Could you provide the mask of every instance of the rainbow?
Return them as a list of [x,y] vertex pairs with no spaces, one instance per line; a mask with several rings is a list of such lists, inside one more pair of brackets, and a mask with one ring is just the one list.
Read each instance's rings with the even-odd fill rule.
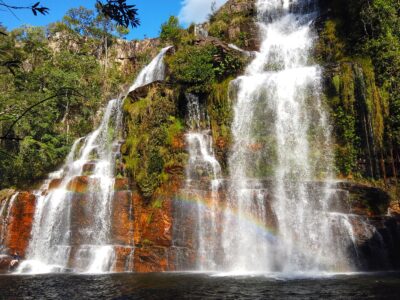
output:
[[242,227],[243,226],[249,227],[249,229],[255,231],[259,235],[264,238],[271,243],[276,243],[278,238],[277,237],[277,232],[276,228],[271,227],[266,224],[256,216],[252,215],[247,212],[240,211],[235,208],[229,207],[224,203],[218,203],[216,204],[205,200],[199,196],[195,197],[191,197],[180,195],[173,200],[176,202],[182,203],[190,205],[194,205],[205,210],[216,209],[220,213],[227,217],[231,218],[241,223]]
[[[276,244],[278,241],[278,233],[276,229],[267,225],[261,220],[255,216],[248,213],[241,212],[237,209],[228,207],[225,203],[212,203],[212,201],[206,201],[205,199],[198,195],[189,198],[187,195],[179,194],[173,201],[205,209],[214,209],[225,216],[233,219],[257,233],[257,235],[266,240],[271,244]],[[331,274],[331,272],[336,272],[341,275],[344,272],[353,272],[351,266],[344,265],[334,266],[332,269],[331,263],[327,257],[319,257],[318,260],[322,268],[328,270],[321,274]],[[303,255],[311,260],[315,258],[313,252],[307,253],[302,252]],[[317,272],[319,270],[313,270]]]

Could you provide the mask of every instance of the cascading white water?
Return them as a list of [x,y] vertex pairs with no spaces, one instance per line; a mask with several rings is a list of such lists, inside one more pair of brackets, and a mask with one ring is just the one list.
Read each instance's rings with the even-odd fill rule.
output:
[[[74,261],[73,265],[80,271],[85,271],[89,270],[95,272],[106,271],[110,268],[102,268],[105,264],[99,260],[99,253],[103,252],[108,243],[110,224],[110,213],[113,194],[114,176],[114,164],[120,128],[122,123],[121,100],[116,99],[109,102],[100,125],[97,129],[85,138],[77,140],[74,144],[68,157],[65,165],[61,171],[51,175],[48,180],[36,194],[37,200],[37,207],[35,212],[32,236],[27,255],[28,260],[22,264],[20,270],[37,273],[62,270],[68,267],[73,256]],[[78,203],[83,206],[79,209],[91,211],[91,220],[86,220],[88,224],[81,224],[82,228],[78,228],[79,224],[74,224],[73,206]],[[88,167],[93,172],[87,177],[87,182],[81,183],[87,186],[87,191],[84,196],[74,194],[72,184],[84,179],[85,171]],[[48,191],[50,181],[58,178],[62,180],[58,188]]]
[[[311,182],[321,179],[328,183],[332,177],[332,153],[330,145],[330,128],[320,97],[321,70],[309,60],[315,37],[312,31],[312,23],[317,15],[316,0],[258,0],[256,4],[258,12],[258,21],[262,43],[260,51],[248,67],[245,74],[231,83],[236,92],[232,132],[234,142],[229,162],[231,181],[228,209],[234,213],[225,215],[222,238],[224,258],[222,269],[236,271],[280,271],[284,272],[350,270],[351,266],[345,250],[352,242],[348,224],[340,215],[327,215],[332,192],[327,183],[313,189]],[[335,231],[341,232],[342,236],[339,240]]]
[[[208,126],[201,125],[206,119],[200,107],[199,100],[197,96],[190,94],[186,95],[188,106],[188,125],[190,130],[186,135],[187,147],[189,155],[189,161],[186,170],[186,191],[190,197],[199,197],[197,204],[197,242],[198,240],[197,255],[198,260],[197,265],[198,270],[212,270],[216,268],[217,245],[219,244],[218,231],[217,227],[218,221],[218,193],[221,183],[222,174],[220,165],[214,155],[212,137]],[[206,189],[211,189],[211,194],[208,200],[200,201],[207,195],[204,195]],[[203,178],[208,186],[203,190],[202,183]],[[207,201],[207,205],[203,204]]]
[[[63,168],[57,172],[50,174],[49,178],[36,193],[37,201],[31,240],[27,253],[27,260],[20,265],[17,272],[43,273],[59,271],[63,271],[69,268],[79,272],[99,273],[112,271],[115,257],[114,245],[110,244],[111,216],[114,195],[115,171],[115,164],[121,142],[122,110],[123,98],[111,100],[107,105],[101,123],[97,129],[84,138],[78,139],[74,144]],[[130,91],[154,81],[163,79],[165,70],[163,58],[170,46],[161,50],[160,54],[146,67],[141,72],[129,90]],[[49,188],[51,182],[56,179],[60,180],[59,186],[53,190]]]
[[19,193],[18,192],[14,194],[9,198],[7,199],[0,205],[0,221],[2,224],[0,234],[0,253],[1,255],[5,244],[7,230],[10,220],[11,213],[16,199],[17,198]]
[[133,85],[129,89],[129,93],[137,88],[145,85],[152,82],[163,80],[165,76],[165,65],[163,61],[165,55],[172,46],[164,47],[160,52],[139,74]]

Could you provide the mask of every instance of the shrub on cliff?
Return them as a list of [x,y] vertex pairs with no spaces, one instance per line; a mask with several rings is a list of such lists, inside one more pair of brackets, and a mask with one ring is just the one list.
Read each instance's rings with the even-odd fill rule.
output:
[[324,21],[319,28],[319,39],[316,45],[316,58],[321,64],[325,64],[326,82],[326,95],[333,110],[337,147],[337,167],[342,175],[357,174],[367,177],[382,178],[396,176],[400,151],[400,91],[399,87],[400,61],[400,19],[398,15],[400,5],[399,1],[381,0],[364,1],[360,0],[349,1],[343,0],[321,1],[323,11],[328,12]]
[[184,152],[184,144],[182,140],[183,130],[182,122],[176,115],[178,114],[176,105],[179,97],[179,92],[173,89],[168,88],[162,84],[155,84],[143,88],[146,93],[146,97],[131,101],[127,100],[124,105],[124,109],[126,113],[126,122],[127,130],[129,134],[123,147],[122,151],[124,155],[123,159],[129,176],[134,179],[143,196],[147,197],[151,197],[155,191],[163,182],[167,181],[170,174],[173,173],[177,176],[183,170],[186,159],[186,155]]
[[213,83],[222,81],[232,75],[237,75],[242,69],[245,63],[241,56],[233,53],[227,52],[220,48],[219,48],[212,44],[208,44],[204,45],[186,45],[179,48],[177,52],[167,60],[167,62],[170,72],[170,79],[186,86],[188,92],[199,94],[206,94],[210,92],[211,86]]
[[207,45],[202,47],[196,46],[186,46],[179,49],[173,56],[168,59],[168,66],[173,80],[188,86],[188,92],[201,93],[209,92],[210,85],[214,82],[216,76],[214,70],[213,56],[215,52],[215,47]]

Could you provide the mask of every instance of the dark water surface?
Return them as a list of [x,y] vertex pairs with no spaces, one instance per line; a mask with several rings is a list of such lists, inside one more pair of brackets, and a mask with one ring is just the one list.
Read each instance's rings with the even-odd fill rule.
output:
[[258,276],[216,276],[204,274],[180,273],[155,273],[153,274],[115,274],[91,276],[87,275],[59,274],[28,276],[0,276],[0,299],[400,299],[400,273],[384,273],[349,275],[342,275],[317,278],[291,278],[256,275]]

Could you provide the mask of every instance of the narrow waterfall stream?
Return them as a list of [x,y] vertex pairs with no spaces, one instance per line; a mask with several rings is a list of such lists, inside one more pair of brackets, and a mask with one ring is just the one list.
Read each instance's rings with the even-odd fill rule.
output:
[[[221,167],[214,155],[213,150],[213,142],[209,126],[204,124],[206,120],[205,114],[200,106],[198,97],[191,94],[186,95],[188,106],[188,125],[190,130],[186,135],[187,146],[189,155],[189,161],[186,170],[186,183],[185,190],[189,197],[197,198],[197,240],[198,244],[197,263],[198,270],[214,270],[217,265],[217,250],[219,244],[218,227],[220,222],[218,218],[219,214],[218,206],[219,204],[218,193],[222,180]],[[211,194],[207,197],[206,192],[207,190],[211,190]],[[206,198],[206,204],[199,200]]]
[[[77,272],[99,273],[112,271],[115,258],[114,247],[110,238],[112,208],[114,196],[114,183],[118,171],[115,166],[121,143],[122,109],[123,98],[118,98],[110,101],[105,109],[102,120],[98,128],[87,136],[75,141],[63,167],[57,172],[50,174],[49,178],[36,193],[37,202],[31,239],[27,253],[27,260],[22,263],[17,272],[24,273],[44,273],[71,270]],[[164,69],[163,57],[170,47],[161,50],[158,56],[146,67],[141,72],[128,91],[132,91],[139,87],[164,78]]]
[[[232,82],[232,87],[237,91],[236,95],[232,128],[234,142],[229,162],[230,184],[227,205],[229,210],[236,213],[225,214],[222,237],[224,259],[219,269],[233,271],[291,272],[316,271],[347,271],[353,269],[347,251],[352,244],[352,230],[345,216],[328,212],[332,192],[329,182],[332,178],[332,159],[330,127],[320,96],[321,69],[311,61],[310,56],[315,38],[312,28],[312,23],[318,15],[317,0],[258,0],[256,4],[258,12],[258,22],[262,43],[260,51],[247,68],[245,74]],[[317,187],[312,183],[319,180],[326,181]]]

